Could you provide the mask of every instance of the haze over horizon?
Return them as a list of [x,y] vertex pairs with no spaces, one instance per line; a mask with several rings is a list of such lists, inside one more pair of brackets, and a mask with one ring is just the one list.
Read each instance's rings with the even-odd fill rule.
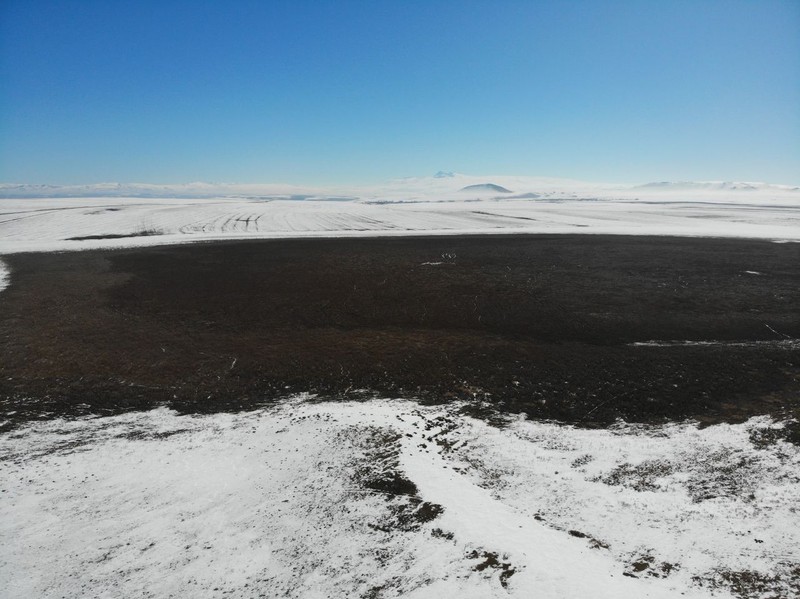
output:
[[175,191],[200,194],[233,192],[274,194],[282,192],[291,193],[304,191],[326,195],[341,193],[376,193],[404,189],[433,193],[445,190],[453,191],[463,186],[480,187],[495,187],[500,182],[520,190],[530,191],[540,189],[570,191],[581,190],[610,191],[658,189],[692,189],[754,191],[780,190],[795,192],[800,191],[800,185],[770,181],[696,180],[605,181],[595,180],[591,181],[562,177],[533,176],[521,174],[498,175],[438,171],[434,173],[391,178],[375,182],[327,184],[323,182],[311,184],[277,180],[269,181],[217,181],[207,180],[164,182],[155,183],[146,181],[106,181],[65,183],[40,183],[0,181],[0,198],[11,197],[17,192],[21,198],[28,192],[42,191],[43,197],[56,197],[63,191],[69,191],[71,196],[83,190],[95,194],[106,190],[112,195],[124,194],[126,190],[152,191],[153,193]]
[[754,181],[800,185],[800,4],[791,1],[735,2],[501,2],[362,3],[352,2],[150,2],[88,1],[79,3],[10,0],[0,7],[0,172],[1,182],[70,185],[113,181],[161,184],[202,181],[307,185],[368,185],[408,176],[430,176],[442,169],[464,173],[551,177],[600,182],[639,184],[657,181]]

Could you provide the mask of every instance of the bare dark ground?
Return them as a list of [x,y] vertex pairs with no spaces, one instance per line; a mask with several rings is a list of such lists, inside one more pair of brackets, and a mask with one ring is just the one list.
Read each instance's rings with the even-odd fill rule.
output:
[[[800,246],[759,241],[609,236],[466,236],[433,238],[249,241],[56,254],[20,254],[3,257],[12,269],[11,286],[0,294],[0,408],[7,425],[60,414],[111,413],[166,403],[182,411],[199,412],[247,408],[293,392],[308,391],[340,397],[373,394],[416,397],[433,403],[462,398],[474,402],[476,414],[486,414],[486,406],[589,426],[605,425],[618,418],[641,423],[697,417],[701,422],[739,421],[755,414],[800,417],[800,345],[770,343],[800,336]],[[652,347],[630,345],[647,340],[764,341],[760,344]]]

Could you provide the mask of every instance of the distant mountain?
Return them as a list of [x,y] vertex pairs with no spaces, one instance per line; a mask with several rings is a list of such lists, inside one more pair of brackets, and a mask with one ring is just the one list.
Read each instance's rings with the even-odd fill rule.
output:
[[734,191],[746,191],[773,190],[796,191],[800,188],[793,186],[772,184],[763,182],[743,182],[721,181],[681,181],[677,182],[663,181],[661,182],[653,182],[638,186],[634,189],[693,190]]
[[512,193],[512,191],[502,186],[491,183],[483,183],[481,184],[469,185],[460,189],[459,191],[464,192],[485,191],[499,193]]
[[670,199],[677,201],[689,200],[750,202],[766,198],[784,202],[800,202],[800,186],[757,182],[705,181],[655,182],[639,185],[603,183],[554,178],[484,174],[470,175],[442,171],[425,177],[408,177],[371,185],[311,187],[277,183],[220,183],[194,182],[182,184],[104,183],[81,185],[61,185],[0,183],[0,199],[25,198],[144,198],[213,199],[240,198],[263,200],[323,200],[380,202],[457,201],[480,199],[618,199],[633,200],[651,198],[658,201]]

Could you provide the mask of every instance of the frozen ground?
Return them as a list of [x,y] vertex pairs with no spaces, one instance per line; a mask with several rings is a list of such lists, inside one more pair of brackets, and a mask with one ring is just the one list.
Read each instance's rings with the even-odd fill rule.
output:
[[405,400],[331,403],[301,397],[248,413],[185,416],[163,409],[105,418],[47,421],[24,426],[0,437],[0,537],[0,586],[9,598],[50,597],[507,597],[578,598],[709,597],[789,597],[798,592],[800,572],[800,447],[782,441],[781,424],[762,419],[701,429],[689,423],[657,427],[620,426],[607,430],[586,430],[509,418],[501,429],[460,414],[457,406],[423,407]]
[[[456,175],[398,180],[379,187],[336,189],[307,189],[275,185],[262,186],[193,184],[184,186],[108,185],[63,187],[0,185],[0,253],[175,243],[207,239],[327,236],[358,236],[481,233],[579,233],[743,237],[800,241],[800,188],[752,183],[663,183],[637,187],[604,185],[559,180],[515,177],[476,177]],[[491,182],[512,190],[508,193],[478,189],[462,191],[463,187]]]
[[[498,428],[460,414],[459,406],[423,407],[405,400],[335,403],[299,398],[244,414],[182,415],[163,409],[104,418],[48,421],[25,425],[0,435],[0,587],[7,597],[397,597],[705,597],[780,598],[800,595],[800,447],[786,442],[783,425],[763,418],[700,429],[688,422],[656,427],[619,426],[604,430],[584,430],[551,423],[508,419]],[[800,242],[800,189],[743,183],[681,183],[631,187],[512,177],[444,176],[358,189],[304,189],[285,186],[87,186],[74,188],[0,185],[0,254],[187,242],[213,239],[483,233],[576,233],[745,237]],[[458,191],[485,182],[513,190],[499,196],[496,190]],[[0,291],[7,284],[8,274],[0,258]]]

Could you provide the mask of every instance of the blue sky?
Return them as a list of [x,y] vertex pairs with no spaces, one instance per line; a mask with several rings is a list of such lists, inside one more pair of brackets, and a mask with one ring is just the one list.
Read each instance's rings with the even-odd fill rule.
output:
[[467,173],[535,175],[634,183],[656,180],[726,179],[800,184],[800,1],[788,1],[488,2],[198,1],[70,1],[4,0],[0,5],[0,181],[40,183],[142,182],[175,183],[200,180],[232,182],[366,183],[449,170]]

